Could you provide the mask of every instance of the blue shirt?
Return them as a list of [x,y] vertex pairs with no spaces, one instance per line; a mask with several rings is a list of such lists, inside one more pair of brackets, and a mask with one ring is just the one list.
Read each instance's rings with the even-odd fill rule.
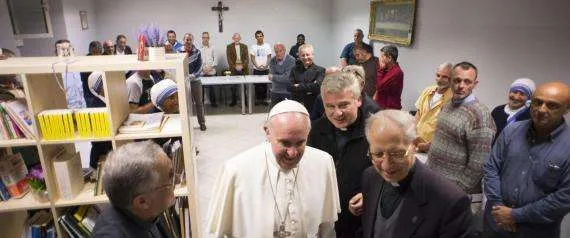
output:
[[[353,42],[351,42],[344,47],[341,53],[340,58],[343,58],[347,60],[348,65],[354,65],[357,63],[355,58],[354,53],[355,43]],[[369,45],[363,42],[361,43],[367,46]],[[373,54],[372,55],[373,57]]]
[[174,52],[178,53],[183,52],[184,48],[183,49],[183,44],[179,43],[181,42],[176,41],[174,45],[172,45],[172,48],[173,52]]
[[559,226],[562,219],[570,210],[570,130],[565,122],[559,126],[545,139],[536,138],[531,120],[525,120],[508,125],[499,136],[484,167],[485,179],[485,192],[488,199],[486,211],[491,209],[493,205],[504,205],[513,208],[512,215],[519,227],[519,232],[525,236],[532,237],[539,235],[549,234],[551,229]]

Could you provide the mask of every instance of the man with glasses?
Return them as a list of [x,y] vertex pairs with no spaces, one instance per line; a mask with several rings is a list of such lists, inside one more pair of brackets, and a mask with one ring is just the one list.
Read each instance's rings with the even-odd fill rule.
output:
[[104,175],[102,179],[104,189],[111,203],[101,215],[96,223],[93,232],[93,237],[168,237],[162,233],[157,225],[157,219],[166,209],[173,205],[174,201],[173,169],[171,161],[158,145],[149,140],[143,142],[135,142],[127,144],[110,153],[104,165]]
[[362,108],[361,88],[355,75],[346,71],[326,76],[321,86],[321,94],[326,116],[314,121],[308,140],[308,145],[324,151],[332,155],[336,168],[336,172],[339,188],[340,203],[342,209],[335,227],[336,237],[353,237],[358,236],[356,232],[361,228],[361,219],[347,211],[349,200],[356,195],[361,197],[360,179],[363,171],[371,165],[367,155],[368,144],[364,134],[364,122],[369,114],[364,112]]
[[301,104],[292,100],[284,100],[274,106],[270,111],[264,129],[267,141],[260,144],[232,158],[225,163],[214,187],[208,215],[207,233],[212,237],[245,237],[249,238],[286,237],[334,237],[334,223],[340,210],[334,164],[330,155],[322,151],[305,145],[311,127],[308,112]]
[[559,82],[551,82],[540,85],[533,95],[530,107],[531,120],[516,122],[507,125],[497,139],[490,155],[484,166],[485,176],[485,193],[487,197],[484,220],[484,228],[485,237],[538,237],[543,238],[560,237],[561,222],[564,216],[570,212],[570,130],[563,117],[570,108],[570,89],[567,83]]
[[450,80],[452,67],[451,63],[447,62],[442,64],[436,69],[435,76],[436,85],[429,86],[422,91],[414,106],[417,108],[416,116],[418,136],[420,142],[418,145],[418,152],[427,153],[431,144],[437,123],[437,119],[442,107],[450,101],[452,96],[452,92],[450,88]]
[[415,158],[415,152],[417,148],[417,139],[415,119],[408,112],[396,110],[384,110],[370,116],[366,123],[365,129],[366,137],[370,145],[368,149],[373,166],[365,170],[362,177],[363,205],[352,205],[348,208],[355,214],[363,213],[362,217],[364,237],[384,237],[388,238],[411,237],[447,237],[452,238],[469,237],[471,233],[470,224],[472,217],[470,209],[470,201],[467,195],[453,183],[429,169]]

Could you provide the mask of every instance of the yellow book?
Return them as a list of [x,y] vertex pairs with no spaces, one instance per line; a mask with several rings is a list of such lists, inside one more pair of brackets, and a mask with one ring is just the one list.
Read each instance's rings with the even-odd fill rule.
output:
[[110,129],[110,122],[109,113],[105,112],[104,115],[105,132],[106,137],[107,136],[111,136]]
[[85,129],[87,134],[89,137],[93,136],[93,134],[91,122],[88,113],[84,113],[83,116],[84,121],[85,125]]
[[72,116],[72,112],[70,111],[69,113],[68,111],[67,118],[71,126],[71,129],[70,134],[71,138],[75,138],[75,124]]
[[42,134],[43,138],[47,138],[50,136],[47,133],[46,126],[44,122],[43,115],[41,112],[39,115],[38,113],[38,119],[40,127],[40,130]]
[[96,121],[95,115],[93,113],[89,113],[90,121],[92,128],[91,126],[92,130],[92,133],[94,137],[97,135],[98,125]]
[[62,139],[68,138],[69,130],[69,125],[70,127],[68,120],[67,121],[65,113],[61,113],[63,114],[58,115],[58,117],[62,122],[63,128],[62,135]]

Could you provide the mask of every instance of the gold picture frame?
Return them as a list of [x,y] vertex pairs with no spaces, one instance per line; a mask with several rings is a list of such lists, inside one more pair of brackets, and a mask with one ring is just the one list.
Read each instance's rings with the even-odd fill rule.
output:
[[411,45],[413,37],[414,21],[416,7],[416,0],[372,0],[370,3],[370,14],[369,39],[406,46]]

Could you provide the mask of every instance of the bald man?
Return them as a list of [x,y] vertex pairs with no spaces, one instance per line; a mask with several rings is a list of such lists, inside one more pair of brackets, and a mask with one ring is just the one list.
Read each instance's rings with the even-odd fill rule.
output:
[[[248,64],[249,59],[248,52],[248,48],[246,44],[240,43],[241,39],[241,35],[238,33],[234,33],[232,36],[232,43],[228,44],[226,48],[226,53],[229,69],[232,75],[246,75],[249,73]],[[237,96],[236,92],[237,90],[237,86],[232,86],[232,101],[230,106],[235,106],[237,103]]]
[[560,236],[560,225],[563,218],[570,210],[570,129],[563,118],[570,108],[570,90],[568,85],[562,82],[551,82],[541,85],[535,92],[531,101],[531,120],[522,121],[509,124],[500,134],[484,167],[485,192],[488,199],[485,210],[485,237],[536,237],[547,238]]
[[207,232],[216,237],[246,237],[251,238],[264,237],[334,237],[333,227],[340,209],[335,168],[332,158],[328,153],[305,145],[311,127],[308,112],[300,103],[290,100],[285,100],[272,107],[264,128],[267,140],[227,161],[222,168],[222,172],[214,188],[208,218]]

